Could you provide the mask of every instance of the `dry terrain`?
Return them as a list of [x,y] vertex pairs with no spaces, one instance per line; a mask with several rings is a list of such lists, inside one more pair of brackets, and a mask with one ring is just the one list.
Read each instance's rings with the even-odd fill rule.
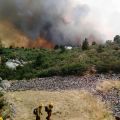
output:
[[[15,116],[15,120],[35,120],[35,116],[32,114],[33,108],[34,108],[40,104],[42,103],[45,106],[46,105],[51,102],[54,104],[53,114],[52,116],[52,120],[114,120],[112,116],[110,111],[107,108],[105,104],[93,96],[89,93],[83,90],[79,91],[67,91],[55,92],[37,91],[32,91],[28,90],[30,91],[11,92],[8,92],[6,95],[8,101],[14,105],[14,108],[16,112]],[[45,120],[46,113],[44,111],[44,107],[43,108],[43,113],[42,120]]]
[[50,103],[53,103],[54,107],[53,109],[52,120],[114,120],[114,115],[120,116],[120,107],[119,109],[120,103],[120,85],[119,76],[109,77],[99,77],[92,76],[88,77],[58,77],[44,78],[36,79],[29,81],[15,81],[11,83],[11,87],[8,90],[5,95],[5,97],[12,107],[12,111],[14,112],[14,120],[35,120],[35,116],[33,114],[33,109],[38,106],[42,103],[43,105],[43,110],[42,108],[43,115],[41,120],[45,120],[46,115],[44,107]]

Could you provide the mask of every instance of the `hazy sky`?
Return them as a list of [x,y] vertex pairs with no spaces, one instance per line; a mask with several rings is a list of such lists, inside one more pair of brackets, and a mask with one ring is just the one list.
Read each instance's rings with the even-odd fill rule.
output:
[[[112,40],[114,36],[118,34],[120,35],[120,0],[0,0],[0,18],[8,18],[8,15],[14,22],[19,23],[19,25],[24,32],[32,38],[34,39],[45,32],[50,33],[45,35],[48,36],[53,36],[50,39],[57,41],[62,43],[64,41],[61,40],[65,39],[66,42],[75,41],[82,40],[86,37],[89,38],[103,41],[108,40]],[[16,10],[16,6],[17,4],[17,8]]]
[[114,35],[119,34],[120,34],[120,0],[73,0],[76,1],[88,4],[88,5],[90,8],[89,18],[92,20],[94,20],[94,23],[98,26],[98,30],[100,30],[104,32],[107,38],[108,39],[112,39]]

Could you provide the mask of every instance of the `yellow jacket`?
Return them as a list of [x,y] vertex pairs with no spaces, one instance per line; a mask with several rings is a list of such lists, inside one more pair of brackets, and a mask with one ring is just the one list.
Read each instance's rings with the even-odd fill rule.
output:
[[0,120],[3,120],[2,116],[1,118],[0,116]]

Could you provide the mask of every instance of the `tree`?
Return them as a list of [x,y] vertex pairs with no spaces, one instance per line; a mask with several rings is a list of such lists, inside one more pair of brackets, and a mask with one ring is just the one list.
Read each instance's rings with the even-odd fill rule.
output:
[[104,51],[104,46],[103,45],[99,45],[97,49],[97,52],[100,53]]
[[118,44],[120,44],[120,36],[118,35],[117,34],[114,38],[114,42]]
[[55,50],[59,49],[59,46],[57,45],[56,44],[54,48]]
[[82,46],[82,50],[88,50],[89,49],[89,45],[88,40],[86,37],[85,40],[83,42]]
[[66,49],[65,50],[65,46],[61,45],[60,48],[61,49],[60,53],[64,53]]
[[38,67],[42,66],[42,65],[44,61],[43,57],[44,57],[42,53],[39,53],[39,54],[36,59],[34,63],[35,68],[36,67]]
[[97,44],[96,43],[94,40],[92,43],[93,46]]
[[3,48],[1,38],[0,39],[0,55],[3,54]]

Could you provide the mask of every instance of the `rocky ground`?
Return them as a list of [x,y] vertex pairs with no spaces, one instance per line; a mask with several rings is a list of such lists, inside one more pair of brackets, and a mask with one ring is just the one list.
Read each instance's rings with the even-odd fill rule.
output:
[[96,90],[95,89],[96,84],[101,81],[104,80],[116,80],[120,79],[120,75],[114,75],[116,74],[110,75],[101,75],[103,74],[99,75],[88,76],[80,77],[71,76],[67,77],[55,77],[43,78],[39,78],[27,81],[26,80],[16,81],[15,81],[11,83],[11,87],[8,88],[9,91],[13,91],[26,90],[47,90],[51,91],[62,90],[81,89],[86,89],[92,91]]
[[11,82],[11,85],[6,90],[11,92],[16,91],[36,90],[51,91],[71,90],[79,90],[83,89],[88,91],[92,93],[94,95],[100,98],[103,102],[108,103],[110,103],[110,108],[115,116],[120,116],[120,90],[115,88],[113,88],[109,91],[105,93],[105,92],[97,90],[95,86],[104,80],[114,80],[112,81],[120,80],[120,74],[116,75],[117,74],[107,75],[98,74],[98,75],[89,76],[79,77],[70,76],[68,77],[55,77],[43,78],[39,78],[27,81],[25,80],[19,81],[15,81]]

